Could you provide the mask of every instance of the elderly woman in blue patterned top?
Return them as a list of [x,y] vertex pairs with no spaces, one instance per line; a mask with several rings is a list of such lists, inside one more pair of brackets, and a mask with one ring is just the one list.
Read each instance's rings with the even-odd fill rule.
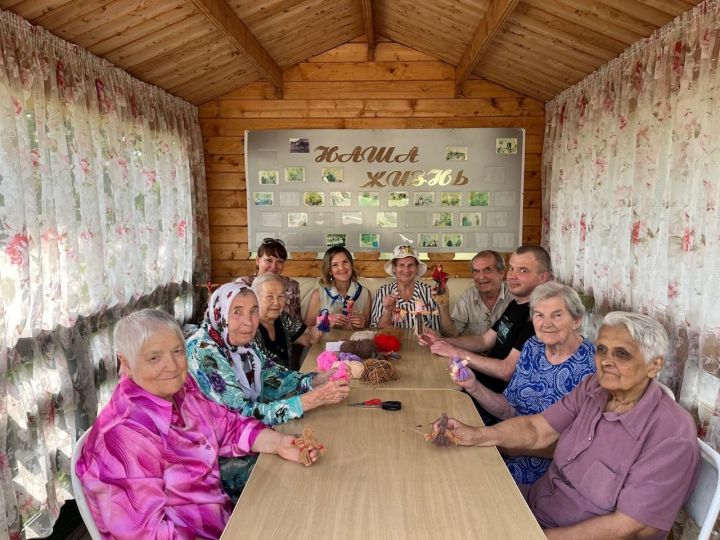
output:
[[[492,392],[478,381],[471,370],[467,370],[469,378],[464,381],[454,380],[470,394],[490,413],[503,420],[513,417],[540,413],[574,389],[586,376],[595,373],[595,346],[577,333],[585,310],[577,292],[566,286],[553,281],[535,287],[530,297],[530,311],[536,336],[528,339],[524,345],[513,376],[503,393]],[[532,484],[545,473],[551,462],[552,452],[542,451],[537,455],[522,455],[506,456],[505,460],[512,475],[518,484]]]
[[[301,416],[309,410],[324,405],[338,403],[347,397],[349,389],[346,381],[329,381],[332,372],[306,374],[288,370],[269,359],[252,344],[260,322],[258,303],[254,290],[241,283],[226,283],[212,293],[203,325],[186,341],[188,366],[200,389],[207,397],[240,412],[244,416],[253,417],[268,425],[280,424]],[[255,460],[239,458],[220,462],[223,486],[232,499],[237,498],[252,469]]]
[[395,248],[391,260],[383,267],[390,276],[397,278],[393,282],[380,287],[375,296],[372,307],[371,326],[381,328],[391,327],[410,328],[416,328],[417,319],[421,318],[423,327],[429,327],[436,332],[440,333],[439,314],[435,300],[432,297],[431,286],[416,279],[422,277],[427,270],[427,265],[419,260],[418,256],[413,247],[408,245],[402,245]]

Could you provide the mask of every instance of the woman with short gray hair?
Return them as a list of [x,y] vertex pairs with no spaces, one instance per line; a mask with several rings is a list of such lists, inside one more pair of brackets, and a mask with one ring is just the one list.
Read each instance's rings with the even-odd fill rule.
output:
[[294,436],[281,434],[267,428],[257,419],[244,416],[206,399],[193,379],[188,377],[183,334],[177,322],[168,314],[157,310],[145,309],[127,315],[117,323],[114,333],[115,349],[122,367],[122,376],[108,403],[100,413],[84,443],[76,468],[90,512],[103,538],[219,538],[232,512],[232,506],[221,486],[218,459],[222,456],[248,456],[256,452],[275,453],[290,461],[299,461],[299,450],[294,443]]
[[695,423],[689,413],[681,408],[655,381],[663,366],[668,342],[664,328],[649,316],[637,313],[612,312],[605,316],[596,339],[596,375],[588,377],[563,399],[539,414],[515,418],[491,427],[470,427],[450,418],[446,425],[461,445],[498,446],[520,452],[533,451],[555,445],[553,460],[547,472],[531,486],[521,487],[529,506],[548,538],[628,538],[665,539],[679,510],[695,485],[700,459]]
[[292,354],[293,345],[306,346],[312,345],[322,338],[322,333],[314,326],[307,325],[300,319],[284,311],[285,299],[285,284],[280,276],[270,273],[265,273],[255,279],[252,288],[258,299],[260,322],[253,344],[270,360],[291,370],[296,370],[300,367]]
[[[595,353],[593,344],[583,339],[578,332],[584,312],[584,308],[577,293],[565,285],[555,282],[549,282],[537,286],[530,297],[530,308],[535,334],[524,345],[514,373],[506,389],[501,393],[492,392],[478,381],[470,369],[466,381],[454,380],[479,402],[486,411],[503,420],[517,416],[539,413],[562,398],[588,375],[595,372],[594,358]],[[512,475],[518,484],[533,484],[550,466],[550,456],[542,454],[506,456],[505,460]]]

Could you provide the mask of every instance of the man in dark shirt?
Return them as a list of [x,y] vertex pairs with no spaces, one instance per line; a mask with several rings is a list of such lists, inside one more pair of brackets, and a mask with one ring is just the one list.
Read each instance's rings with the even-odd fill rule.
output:
[[[429,345],[432,352],[447,357],[458,357],[467,361],[481,383],[494,392],[502,392],[515,372],[515,368],[525,341],[535,333],[530,314],[529,299],[535,287],[551,279],[551,265],[549,255],[545,249],[536,245],[523,245],[516,249],[510,257],[506,279],[510,291],[515,297],[492,328],[481,335],[462,336],[451,338],[442,338],[432,331],[426,331],[419,340],[422,345]],[[498,421],[481,409],[483,420],[492,423]]]

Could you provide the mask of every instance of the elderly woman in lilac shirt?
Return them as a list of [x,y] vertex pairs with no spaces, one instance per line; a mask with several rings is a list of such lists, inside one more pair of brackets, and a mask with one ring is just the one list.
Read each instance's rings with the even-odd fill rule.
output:
[[293,445],[294,436],[277,433],[253,418],[245,417],[205,398],[187,372],[184,339],[180,328],[171,316],[157,310],[146,309],[131,314],[119,321],[114,332],[114,342],[124,376],[95,423],[84,445],[76,470],[96,524],[103,538],[188,538],[219,538],[232,510],[231,502],[221,487],[217,456],[242,456],[252,452],[275,453],[288,460],[299,461],[299,449]]
[[553,539],[632,538],[664,539],[681,507],[695,484],[699,461],[699,451],[693,419],[667,395],[655,380],[663,365],[668,345],[667,333],[660,324],[648,316],[634,313],[612,312],[605,316],[596,341],[596,375],[588,377],[563,399],[539,414],[513,418],[491,427],[469,427],[452,418],[448,423],[449,429],[463,445],[496,446],[521,450],[538,450],[557,443],[550,469],[533,485],[524,489],[528,504],[548,537]]

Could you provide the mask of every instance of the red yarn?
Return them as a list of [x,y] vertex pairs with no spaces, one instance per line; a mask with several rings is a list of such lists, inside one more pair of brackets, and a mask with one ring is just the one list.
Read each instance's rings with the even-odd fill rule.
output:
[[374,339],[375,343],[377,347],[380,352],[392,352],[399,351],[400,347],[400,340],[396,337],[392,335],[384,334],[378,334]]

